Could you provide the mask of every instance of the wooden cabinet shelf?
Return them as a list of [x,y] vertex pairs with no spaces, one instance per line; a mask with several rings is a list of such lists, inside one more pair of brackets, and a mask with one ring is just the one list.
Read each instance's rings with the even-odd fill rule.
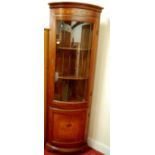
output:
[[72,104],[81,104],[89,101],[84,100],[82,101],[75,101],[77,100],[73,101],[75,100],[71,101],[67,101],[69,102],[57,100],[53,100],[54,103],[59,103]]
[[69,76],[59,76],[58,79],[62,79],[71,80],[85,80],[89,78],[87,77],[83,77]]
[[76,109],[74,110],[84,108],[88,108],[88,101],[84,99],[81,101],[73,101],[75,100],[69,101],[65,101],[57,100],[53,100],[53,107],[55,107],[59,109],[72,109],[70,110]]
[[57,50],[67,51],[65,50],[70,51],[89,51],[90,49],[79,48],[65,47],[57,47]]
[[87,140],[89,120],[89,116],[91,108],[92,97],[94,78],[97,47],[98,37],[99,26],[100,20],[100,14],[103,8],[99,6],[88,4],[73,2],[56,2],[54,3],[49,3],[50,9],[50,21],[49,42],[49,46],[47,60],[48,64],[47,71],[47,119],[46,138],[45,147],[52,151],[52,150],[64,153],[68,153],[80,151],[87,147]]

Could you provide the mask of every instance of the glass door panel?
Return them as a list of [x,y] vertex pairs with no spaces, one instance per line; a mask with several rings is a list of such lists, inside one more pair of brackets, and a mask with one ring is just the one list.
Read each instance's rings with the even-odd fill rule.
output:
[[86,90],[86,80],[72,80],[60,79],[56,82],[55,89],[55,98],[56,100],[65,101],[85,101],[84,98]]
[[55,77],[55,92],[54,99],[62,101],[84,101],[86,98],[86,92],[88,79],[90,54],[92,35],[92,24],[84,22],[74,21],[57,21],[56,38],[56,56]]

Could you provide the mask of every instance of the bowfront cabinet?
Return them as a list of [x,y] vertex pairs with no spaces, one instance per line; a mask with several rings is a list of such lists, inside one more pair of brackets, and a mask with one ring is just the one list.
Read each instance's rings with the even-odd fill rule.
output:
[[55,150],[62,152],[73,152],[78,151],[84,149],[87,144],[87,138],[89,118],[92,97],[96,55],[98,38],[100,13],[101,13],[102,8],[94,5],[72,2],[60,2],[58,3],[49,3],[50,9],[50,17],[49,40],[49,45],[47,63],[47,111],[46,142],[46,146],[48,149]]

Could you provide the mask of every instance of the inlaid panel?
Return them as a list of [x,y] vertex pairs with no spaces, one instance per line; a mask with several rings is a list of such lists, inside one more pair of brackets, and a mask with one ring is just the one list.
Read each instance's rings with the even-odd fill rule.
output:
[[50,108],[49,111],[49,130],[52,139],[51,142],[62,143],[76,143],[84,141],[85,137],[85,132],[86,116],[86,109],[72,110],[63,110],[54,108]]

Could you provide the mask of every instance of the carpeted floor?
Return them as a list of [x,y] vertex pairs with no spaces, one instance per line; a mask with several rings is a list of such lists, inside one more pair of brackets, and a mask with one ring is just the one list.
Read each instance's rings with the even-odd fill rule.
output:
[[[82,153],[76,153],[74,155],[105,155],[95,150],[92,149],[89,149],[88,151]],[[47,150],[44,150],[44,155],[62,155],[59,153],[48,152]],[[73,154],[72,154],[73,155]]]

